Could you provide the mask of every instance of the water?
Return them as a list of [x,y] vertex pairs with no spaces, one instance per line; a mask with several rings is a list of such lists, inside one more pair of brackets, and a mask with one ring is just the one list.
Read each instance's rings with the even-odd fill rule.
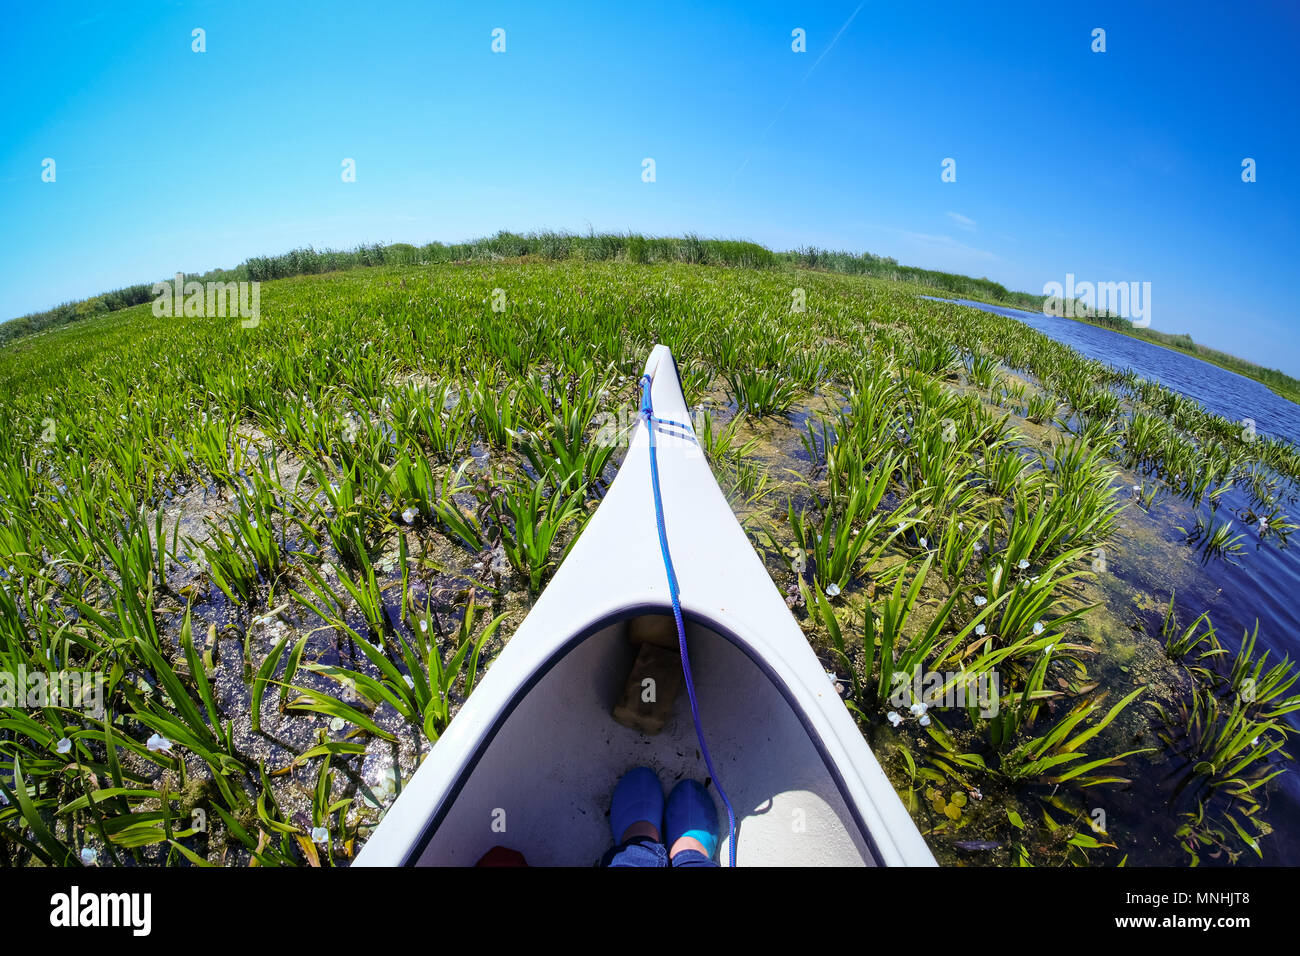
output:
[[[1246,533],[1246,550],[1237,563],[1181,561],[1181,571],[1173,575],[1167,567],[1135,569],[1127,583],[1146,589],[1167,603],[1171,589],[1176,589],[1180,622],[1188,623],[1203,610],[1208,611],[1222,643],[1234,653],[1244,632],[1259,628],[1256,654],[1270,650],[1269,665],[1288,653],[1293,660],[1300,658],[1300,617],[1294,595],[1300,594],[1300,532],[1296,532],[1296,546],[1281,548],[1274,539],[1261,543],[1254,527],[1236,519],[1233,531]],[[1020,321],[1087,356],[1162,384],[1200,402],[1210,411],[1230,420],[1253,419],[1257,433],[1284,438],[1300,445],[1300,408],[1253,380],[1178,352],[1100,327],[1044,314],[964,300],[926,298],[969,306]],[[1276,830],[1262,842],[1265,864],[1300,865],[1300,763],[1289,761],[1288,772],[1274,781],[1275,789],[1263,816]],[[1151,517],[1166,548],[1187,548],[1176,528],[1195,520],[1191,508],[1177,499],[1153,507]],[[1248,498],[1233,488],[1223,495],[1219,517],[1239,517],[1248,506]],[[1300,730],[1300,713],[1287,719]],[[1296,520],[1296,502],[1291,503],[1288,517]]]
[[953,302],[1015,319],[1088,356],[1119,368],[1130,368],[1140,376],[1155,381],[1201,402],[1210,411],[1234,422],[1252,418],[1258,432],[1300,444],[1300,407],[1276,394],[1259,382],[1185,354],[1094,325],[1049,315],[965,300],[942,299],[925,296],[936,301]]

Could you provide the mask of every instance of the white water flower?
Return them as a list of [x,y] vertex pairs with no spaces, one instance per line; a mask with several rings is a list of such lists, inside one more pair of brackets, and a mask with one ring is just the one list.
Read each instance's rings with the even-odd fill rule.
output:
[[83,847],[80,853],[80,858],[82,863],[87,866],[92,866],[97,865],[98,859],[98,851],[91,847]]
[[1044,649],[1043,653],[1046,655],[1050,654],[1053,650],[1055,645],[1053,644],[1048,644]]
[[891,711],[886,715],[888,720],[892,726],[897,727],[902,723],[903,719],[897,712]]
[[342,731],[347,726],[347,721],[341,717],[335,717],[330,721],[329,726],[330,730],[336,732]]
[[982,595],[977,595],[974,599],[974,603],[978,606],[982,607],[988,603],[988,599]]
[[925,549],[928,545],[928,542],[926,538],[921,537],[918,542],[920,547]]
[[428,629],[428,621],[425,619],[421,619],[419,622],[419,627],[422,633],[427,633]]
[[60,754],[66,754],[70,752],[72,748],[72,743],[70,739],[65,737],[57,741],[56,750]]
[[841,592],[839,587],[836,583],[832,583],[827,586],[826,591],[827,596],[832,598],[838,596]]
[[1021,559],[1017,565],[1020,570],[1026,570],[1029,566],[1029,561],[1026,559]]
[[402,517],[406,524],[413,524],[417,513],[413,507],[409,507],[402,512]]
[[912,704],[909,709],[911,714],[918,717],[922,716],[928,710],[928,706],[923,702],[917,702]]
[[986,632],[986,625],[982,623],[975,626],[975,634],[979,636],[983,636]]
[[329,834],[327,829],[323,827],[314,827],[311,832],[311,838],[313,843],[318,844],[326,844],[329,840]]
[[918,724],[923,727],[927,727],[931,724],[931,720],[928,715],[922,715],[919,719]]
[[381,808],[390,802],[395,795],[400,782],[400,775],[398,769],[389,765],[378,774],[378,779],[373,786],[362,790],[363,799],[366,805],[375,808]]
[[976,541],[973,546],[973,550],[977,553],[983,550],[982,542]]
[[1040,621],[1033,624],[1033,632],[1036,636],[1042,634],[1044,629],[1044,624]]
[[169,740],[156,732],[146,741],[146,746],[150,751],[155,752],[170,753],[173,743]]

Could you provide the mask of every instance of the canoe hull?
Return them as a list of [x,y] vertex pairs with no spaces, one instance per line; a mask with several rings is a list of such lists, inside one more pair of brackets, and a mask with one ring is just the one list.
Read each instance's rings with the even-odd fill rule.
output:
[[[514,847],[536,862],[590,864],[608,842],[608,796],[620,773],[639,762],[660,763],[667,785],[681,772],[705,779],[683,693],[669,726],[657,737],[642,737],[608,717],[632,658],[617,624],[638,613],[666,611],[670,600],[655,524],[645,425],[639,423],[610,492],[536,604],[363,849],[358,865],[466,864],[494,844]],[[860,863],[934,865],[932,856],[732,513],[696,443],[661,432],[656,436],[667,533],[679,580],[704,730],[719,774],[741,819],[737,863]],[[647,363],[656,415],[679,422],[690,422],[670,352],[660,345]],[[583,834],[561,852],[546,834]]]

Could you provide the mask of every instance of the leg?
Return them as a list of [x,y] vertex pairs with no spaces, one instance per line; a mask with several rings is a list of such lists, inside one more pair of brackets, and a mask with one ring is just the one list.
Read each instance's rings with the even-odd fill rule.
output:
[[676,868],[701,867],[710,867],[715,868],[721,866],[717,861],[697,850],[689,849],[675,851],[671,856],[671,867]]
[[635,837],[630,840],[610,849],[600,861],[600,866],[612,868],[635,867],[666,867],[670,866],[668,850],[663,844],[646,837]]
[[603,856],[599,865],[603,867],[666,867],[670,866],[668,848],[662,844],[660,834],[663,817],[663,795],[661,785],[656,774],[648,768],[638,767],[626,773],[616,786],[611,803],[610,821],[614,839],[620,842]]
[[705,788],[696,781],[687,779],[680,782],[669,795],[665,816],[667,839],[670,846],[670,859],[672,867],[710,866],[715,868],[719,864],[712,859],[719,843],[719,830],[716,810]]

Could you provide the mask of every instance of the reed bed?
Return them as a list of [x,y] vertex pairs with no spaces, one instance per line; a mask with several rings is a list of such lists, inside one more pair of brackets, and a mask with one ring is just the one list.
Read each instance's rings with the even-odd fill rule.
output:
[[[1195,508],[1203,527],[1186,536],[1210,561],[1242,559],[1231,545],[1245,523],[1267,548],[1286,545],[1300,457],[1288,443],[1255,438],[1165,388],[1089,361],[1012,320],[917,298],[928,288],[856,276],[781,271],[743,244],[568,237],[570,245],[502,235],[488,256],[406,249],[334,274],[314,260],[249,264],[267,284],[258,328],[219,318],[160,319],[138,306],[70,325],[0,352],[4,413],[0,421],[0,668],[7,673],[93,672],[103,676],[102,711],[71,701],[0,708],[0,860],[7,864],[345,865],[568,552],[614,477],[635,412],[641,364],[656,341],[674,348],[703,447],[725,491],[922,828],[945,860],[988,850],[999,863],[1141,862],[1139,841],[1089,825],[1087,794],[1122,784],[1134,764],[1187,767],[1198,802],[1175,836],[1192,861],[1257,849],[1267,830],[1260,798],[1285,758],[1294,667],[1257,654],[1249,638],[1230,656],[1202,616],[1187,629],[1166,618],[1166,693],[1103,683],[1103,651],[1086,630],[1099,611],[1086,587],[1124,509],[1151,505],[1121,472]],[[1222,515],[1220,501],[1229,486],[1247,490],[1252,514]],[[807,308],[790,308],[796,277]],[[956,689],[985,688],[944,706]]]

